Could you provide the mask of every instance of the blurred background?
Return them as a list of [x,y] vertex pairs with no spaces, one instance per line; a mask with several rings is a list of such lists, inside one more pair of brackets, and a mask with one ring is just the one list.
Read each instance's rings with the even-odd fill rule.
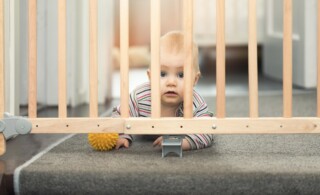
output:
[[[17,115],[26,113],[28,98],[27,94],[28,46],[27,31],[28,17],[27,1],[19,0],[5,0],[6,47],[11,49],[6,51],[6,110]],[[282,94],[282,56],[283,0],[257,0],[258,67],[259,75],[259,94]],[[72,109],[82,106],[86,111],[89,99],[89,83],[88,79],[89,51],[88,0],[79,1],[75,0],[67,0],[67,29],[68,103],[70,114]],[[110,108],[120,96],[119,51],[120,32],[119,25],[119,6],[120,0],[98,0],[98,44],[99,84],[99,103],[102,110]],[[301,93],[315,91],[316,83],[316,68],[317,0],[293,0],[293,93]],[[58,101],[57,61],[57,0],[38,0],[37,14],[38,66],[38,98],[39,110],[52,108],[56,110]],[[247,96],[248,89],[248,0],[225,0],[226,10],[226,96]],[[216,0],[194,0],[194,38],[199,46],[199,60],[202,77],[196,88],[202,96],[212,97],[216,95],[215,87],[216,39]],[[148,81],[146,71],[150,61],[150,0],[130,0],[129,17],[129,31],[130,91],[139,84]],[[182,29],[182,0],[161,0],[161,35],[169,31]]]

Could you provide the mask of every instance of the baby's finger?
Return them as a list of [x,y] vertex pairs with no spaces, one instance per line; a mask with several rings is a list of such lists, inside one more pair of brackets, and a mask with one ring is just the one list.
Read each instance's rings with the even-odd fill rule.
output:
[[152,145],[154,147],[157,145],[154,141]]
[[124,145],[125,148],[128,148],[129,147],[129,143],[127,142],[125,142]]
[[153,142],[153,146],[156,146],[158,143],[158,139],[157,139]]
[[118,142],[116,145],[115,149],[119,149],[123,144],[124,143]]
[[161,146],[161,138],[160,137],[154,141],[153,146],[153,147],[157,146]]
[[118,149],[122,147],[123,146],[125,146],[125,142],[121,141],[119,141],[118,143],[117,141],[116,148],[117,149]]

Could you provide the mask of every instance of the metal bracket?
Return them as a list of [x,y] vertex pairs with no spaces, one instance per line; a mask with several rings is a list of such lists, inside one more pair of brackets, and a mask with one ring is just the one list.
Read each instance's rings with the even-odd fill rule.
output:
[[4,136],[6,140],[7,140],[19,134],[27,134],[31,132],[32,126],[31,122],[29,121],[25,118],[19,116],[19,117],[11,115],[10,114],[6,112],[5,114],[4,112],[4,118],[0,120],[0,133],[3,133]]
[[162,157],[164,157],[168,154],[170,153],[174,153],[178,155],[180,157],[182,157],[182,141],[185,136],[183,135],[165,135],[163,136],[162,149]]

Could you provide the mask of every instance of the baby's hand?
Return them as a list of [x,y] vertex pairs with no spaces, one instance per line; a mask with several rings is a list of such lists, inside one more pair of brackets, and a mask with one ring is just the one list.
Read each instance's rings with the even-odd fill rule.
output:
[[182,144],[182,150],[187,151],[185,150],[190,150],[191,148],[191,146],[187,140],[188,139],[183,139]]
[[157,138],[153,143],[153,147],[160,146],[162,146],[163,137],[161,136]]
[[128,139],[124,138],[119,138],[116,143],[116,145],[115,149],[118,149],[123,146],[126,148],[130,147],[129,146],[129,142]]

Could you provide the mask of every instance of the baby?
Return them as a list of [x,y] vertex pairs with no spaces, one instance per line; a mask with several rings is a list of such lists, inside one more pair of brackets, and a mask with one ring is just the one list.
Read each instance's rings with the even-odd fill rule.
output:
[[[160,83],[161,105],[161,117],[183,117],[184,84],[184,62],[185,58],[184,47],[184,36],[182,32],[176,31],[171,31],[160,38],[160,64],[161,68]],[[130,111],[130,117],[151,117],[151,90],[150,81],[137,87],[130,95],[129,105]],[[182,142],[182,150],[189,150],[205,148],[211,146],[213,139],[213,135],[209,134],[192,134],[186,135]],[[194,89],[193,92],[193,117],[211,117],[214,115],[209,112],[206,102],[203,99]],[[197,83],[201,75],[200,73],[198,61],[198,46],[193,42],[193,71],[192,75],[194,87]],[[116,149],[123,147],[128,148],[133,139],[130,135],[121,134],[116,144]],[[160,136],[153,141],[153,146],[161,146],[163,138],[164,137]],[[113,117],[120,117],[120,106],[116,106],[113,111]],[[149,80],[151,75],[150,68],[147,72]]]

